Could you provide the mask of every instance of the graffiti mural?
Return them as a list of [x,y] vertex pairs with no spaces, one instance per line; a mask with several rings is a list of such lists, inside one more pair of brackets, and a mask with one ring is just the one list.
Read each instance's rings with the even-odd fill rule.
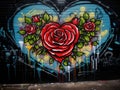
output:
[[[5,72],[1,76],[1,83],[12,83],[35,82],[41,83],[54,82],[78,81],[85,80],[96,80],[102,75],[98,73],[104,73],[104,69],[109,72],[109,69],[113,67],[118,68],[120,67],[120,55],[119,51],[120,44],[120,40],[119,29],[119,22],[118,15],[111,9],[107,6],[102,3],[102,2],[94,0],[92,1],[81,1],[83,0],[75,1],[71,1],[65,6],[61,6],[69,1],[63,0],[59,0],[55,2],[48,0],[40,0],[42,1],[31,2],[27,2],[21,5],[21,3],[16,4],[17,6],[16,10],[12,14],[7,20],[5,27],[1,25],[0,34],[1,39],[0,42],[0,62],[1,72]],[[103,77],[99,79],[104,79]],[[116,55],[116,51],[118,52]],[[114,69],[117,70],[119,69]],[[120,71],[115,71],[118,72]]]

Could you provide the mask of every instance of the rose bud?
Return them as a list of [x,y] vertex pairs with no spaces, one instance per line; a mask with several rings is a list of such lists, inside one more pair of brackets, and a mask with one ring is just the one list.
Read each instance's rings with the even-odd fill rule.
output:
[[72,19],[72,23],[75,25],[78,25],[79,23],[79,19],[76,17]]
[[32,16],[33,23],[34,22],[37,23],[35,22],[40,22],[40,16],[38,15],[34,15],[36,16]]

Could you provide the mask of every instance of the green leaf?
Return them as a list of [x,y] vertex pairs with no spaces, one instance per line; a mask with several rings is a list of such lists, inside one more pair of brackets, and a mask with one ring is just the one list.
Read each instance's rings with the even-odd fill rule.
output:
[[29,38],[34,40],[35,42],[39,40],[39,36],[34,34],[33,35],[29,35]]
[[85,45],[83,44],[85,43],[82,42],[78,43],[77,47],[78,45],[78,48],[81,48]]
[[90,32],[91,37],[92,36],[95,36],[95,32]]
[[[83,27],[79,25],[78,28],[80,31],[84,28]],[[79,23],[80,25],[80,22]]]
[[84,20],[85,19],[89,19],[89,15],[86,11],[83,15]]
[[64,66],[68,66],[68,60],[64,60],[63,64]]
[[98,44],[98,42],[96,40],[94,43],[93,41],[93,46],[97,46]]
[[50,18],[49,14],[45,12],[43,18],[47,23],[50,19]]
[[26,37],[28,36],[24,37],[24,43],[27,43],[28,41],[28,37]]
[[39,45],[35,44],[37,45],[34,45],[35,49],[39,49]]
[[25,17],[25,23],[30,24],[32,23],[32,19],[28,17]]
[[85,19],[81,17],[80,20],[79,26],[80,24],[80,26],[84,24],[85,23]]
[[35,39],[35,34],[31,35],[32,40],[34,37]]
[[85,53],[81,52],[77,52],[76,55],[80,57],[81,56]]
[[34,36],[33,41],[36,42],[36,38]]
[[39,40],[39,36],[36,36],[36,40],[38,41]]
[[27,37],[29,40],[32,39],[32,35],[28,34]]
[[41,20],[40,22],[37,22],[36,24],[37,26],[41,26],[42,24]]
[[31,45],[35,43],[34,42],[33,40],[29,40],[29,44]]
[[19,34],[24,35],[26,34],[26,31],[24,30],[19,30]]
[[75,55],[71,57],[75,59],[73,60],[76,60],[76,56]]
[[44,55],[46,54],[46,50],[44,49],[40,49],[42,50],[41,54]]
[[70,60],[69,59],[69,57],[65,58],[66,61]]
[[34,47],[33,46],[30,50],[32,53],[36,51]]
[[95,22],[95,19],[93,18],[89,20],[92,22]]
[[96,26],[95,29],[96,31],[100,31],[100,27],[98,26]]
[[101,24],[101,20],[96,20],[95,23],[96,26],[99,26]]
[[84,31],[80,30],[80,34],[84,34]]
[[37,55],[40,55],[42,52],[42,50],[39,50],[37,53]]
[[91,35],[89,31],[87,34],[87,36],[90,36]]
[[52,57],[51,59],[50,57],[49,64],[53,64],[54,63],[54,59]]
[[86,45],[88,45],[88,42],[83,43]]
[[75,54],[77,52],[77,48],[74,48],[73,51]]
[[40,35],[40,29],[37,29],[37,30],[36,34]]
[[90,41],[90,40],[89,36],[84,36],[85,41],[88,41],[86,42]]
[[63,71],[65,70],[63,66],[64,65],[59,65],[59,69]]
[[79,42],[85,42],[84,35],[85,37],[85,33],[82,35],[81,36],[79,40]]
[[36,35],[34,33],[31,38],[33,41],[34,39],[34,42],[38,41],[36,39]]

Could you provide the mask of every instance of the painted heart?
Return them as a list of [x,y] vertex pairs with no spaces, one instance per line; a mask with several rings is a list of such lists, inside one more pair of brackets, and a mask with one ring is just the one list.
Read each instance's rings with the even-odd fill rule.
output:
[[47,49],[51,56],[57,60],[57,61],[61,63],[67,56],[71,55],[73,49],[76,43],[78,42],[79,34],[78,28],[73,24],[71,23],[65,23],[61,25],[58,23],[53,22],[46,24],[43,28],[41,32],[41,36],[44,47],[47,48]]
[[13,31],[13,35],[16,43],[18,47],[20,47],[22,52],[29,55],[31,61],[36,61],[41,64],[45,63],[44,64],[44,67],[46,67],[55,71],[56,71],[58,67],[62,70],[67,70],[66,66],[70,65],[67,63],[70,63],[72,67],[70,68],[77,67],[80,62],[89,63],[91,58],[92,53],[98,53],[102,52],[103,49],[105,44],[109,38],[111,27],[109,15],[105,12],[103,8],[96,4],[89,4],[92,2],[83,2],[79,1],[72,3],[66,7],[65,8],[61,13],[54,8],[50,8],[53,7],[48,5],[48,6],[41,3],[29,5],[25,5],[15,13],[11,19],[11,22],[13,22],[13,25],[10,23],[9,31]]

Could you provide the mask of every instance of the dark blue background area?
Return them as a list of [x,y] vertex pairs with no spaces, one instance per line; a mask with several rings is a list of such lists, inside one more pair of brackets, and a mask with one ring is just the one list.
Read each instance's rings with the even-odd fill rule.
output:
[[[14,68],[12,67],[8,68],[10,69],[10,79],[8,76],[8,69],[6,66],[9,62],[9,64],[13,64],[13,60],[12,62],[13,57],[11,55],[7,60],[4,52],[1,52],[3,49],[2,45],[1,44],[0,48],[0,83],[40,83],[55,82],[59,82],[59,78],[54,77],[44,72],[41,73],[41,78],[40,80],[38,75],[37,77],[37,73],[35,77],[34,76],[34,70],[27,66],[22,63],[16,61],[17,70],[16,71],[16,76],[15,73]],[[100,62],[98,66],[98,70],[94,73],[91,74],[81,75],[81,77],[77,76],[77,78],[70,81],[76,81],[93,80],[103,80],[116,79],[120,79],[120,46],[119,44],[115,44],[116,38],[114,38],[114,39],[110,45],[111,48],[113,48],[113,57],[111,58],[111,62],[110,62],[104,66],[105,58],[109,59],[110,58],[109,55],[105,57],[103,56],[100,57],[104,60]],[[13,14],[16,10],[16,9],[22,5],[32,2],[36,1],[34,0],[3,0],[1,1],[0,2],[0,28],[3,27],[3,30],[7,31],[7,22],[8,20]],[[116,12],[118,16],[115,21],[118,23],[117,26],[118,28],[114,33],[117,38],[117,41],[120,42],[120,24],[119,26],[120,20],[120,4],[119,0],[99,0],[107,6],[108,6]],[[53,1],[54,3],[59,9],[61,11],[63,10],[65,6],[72,2],[74,0],[65,0],[65,2],[64,3],[60,2],[58,2],[58,0],[40,0],[42,1],[43,1],[52,5],[53,4],[49,1]],[[14,47],[14,49],[18,49],[18,51],[19,51],[19,48],[15,45],[14,44],[9,38],[4,38],[0,36],[0,42],[5,45],[6,45],[9,51],[10,46]],[[16,54],[19,56],[20,55],[19,52]],[[73,78],[72,76],[71,74],[71,78]],[[90,0],[93,1],[94,3],[94,0]],[[23,73],[26,72],[26,74]],[[24,54],[23,57],[24,59]],[[65,82],[67,81],[66,79]],[[117,59],[117,63],[116,61]],[[61,76],[62,78],[62,75]]]

